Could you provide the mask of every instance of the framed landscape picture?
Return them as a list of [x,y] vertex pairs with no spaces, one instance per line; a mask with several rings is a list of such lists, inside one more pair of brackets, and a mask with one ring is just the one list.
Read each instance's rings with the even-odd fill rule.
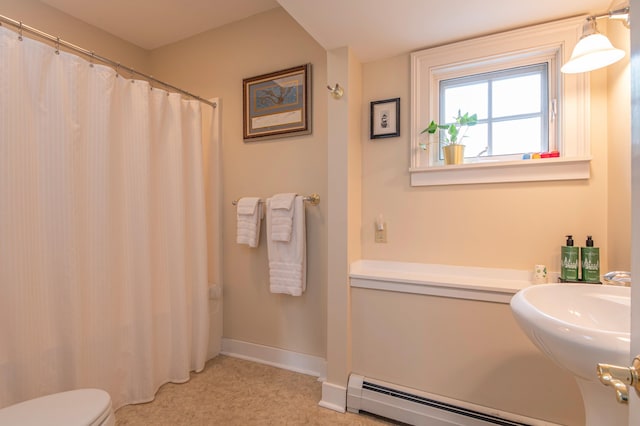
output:
[[396,137],[400,136],[400,98],[383,100],[371,102],[370,123],[370,139]]
[[274,138],[278,137],[302,135],[311,133],[311,64],[303,65],[271,73],[249,78],[243,79],[243,136],[245,141],[250,141]]

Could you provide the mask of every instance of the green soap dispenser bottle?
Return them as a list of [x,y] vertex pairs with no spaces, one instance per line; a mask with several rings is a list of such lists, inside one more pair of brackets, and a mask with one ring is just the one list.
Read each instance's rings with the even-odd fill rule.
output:
[[561,246],[561,281],[578,281],[578,270],[579,252],[578,247],[574,247],[574,241],[571,235],[567,235],[566,246]]
[[582,280],[591,283],[600,283],[599,248],[593,246],[594,244],[591,236],[587,236],[586,247],[581,247]]

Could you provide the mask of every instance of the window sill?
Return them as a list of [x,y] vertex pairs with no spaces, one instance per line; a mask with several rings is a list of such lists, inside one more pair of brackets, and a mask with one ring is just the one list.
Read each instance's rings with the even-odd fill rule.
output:
[[454,298],[494,302],[508,304],[515,293],[520,290],[531,285],[531,272],[522,270],[484,268],[386,261],[358,260],[350,264],[350,287]]
[[546,181],[587,179],[590,177],[590,157],[581,157],[579,158],[552,158],[512,161],[467,163],[459,165],[436,166],[427,168],[410,168],[411,186],[427,186],[487,183]]

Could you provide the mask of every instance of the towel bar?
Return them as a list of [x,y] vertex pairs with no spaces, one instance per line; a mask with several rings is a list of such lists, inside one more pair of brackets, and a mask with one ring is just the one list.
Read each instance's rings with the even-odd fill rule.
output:
[[[309,203],[314,206],[318,205],[320,202],[320,195],[316,193],[312,193],[312,194],[303,198],[304,201]],[[238,202],[238,200],[232,200],[232,205],[236,206]],[[261,203],[264,202],[262,199],[258,201]]]

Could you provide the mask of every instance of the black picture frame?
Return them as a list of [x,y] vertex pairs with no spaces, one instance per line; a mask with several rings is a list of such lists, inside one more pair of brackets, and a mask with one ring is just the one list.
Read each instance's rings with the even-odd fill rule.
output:
[[245,142],[288,136],[293,136],[310,134],[312,130],[311,97],[311,63],[250,78],[243,79],[243,137]]
[[375,139],[396,137],[400,137],[400,98],[394,98],[378,101],[374,101],[370,103],[370,139]]

